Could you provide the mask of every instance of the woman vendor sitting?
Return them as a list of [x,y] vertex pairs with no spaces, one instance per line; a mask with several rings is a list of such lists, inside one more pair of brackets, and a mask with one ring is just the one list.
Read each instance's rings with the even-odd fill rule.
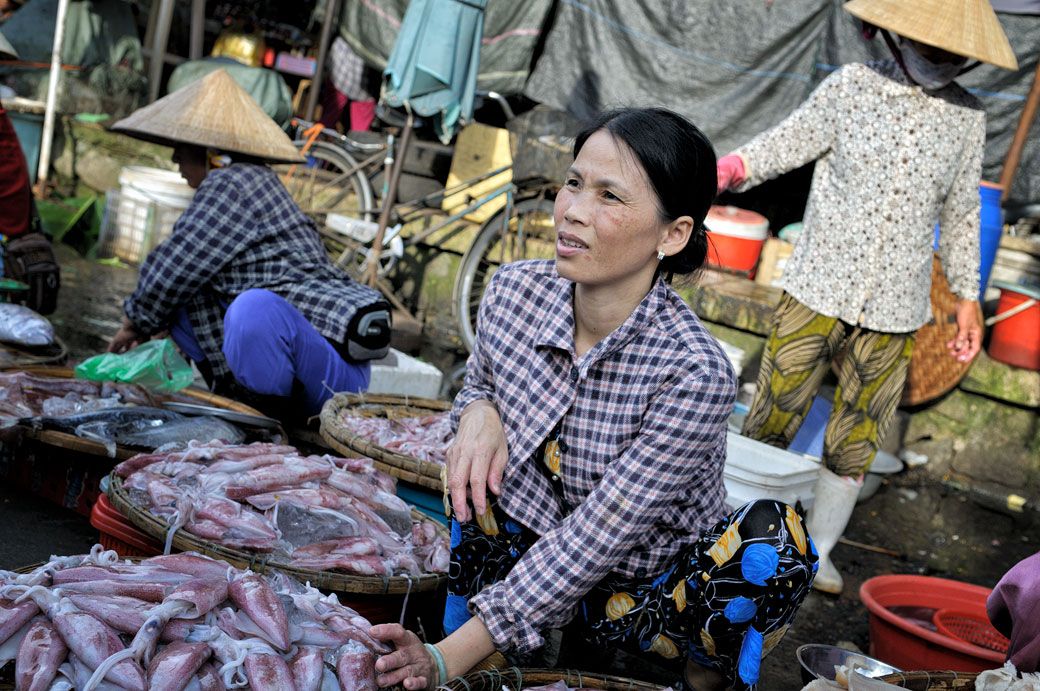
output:
[[360,391],[368,386],[370,371],[367,360],[383,356],[389,347],[390,328],[389,306],[377,291],[354,281],[330,263],[314,224],[302,213],[276,174],[264,162],[303,162],[287,136],[224,70],[219,70],[130,115],[112,127],[135,137],[174,145],[174,160],[196,195],[174,226],[170,237],[151,251],[142,265],[136,290],[125,300],[123,325],[112,340],[108,351],[121,353],[157,333],[167,331],[185,355],[195,362],[214,390],[246,400],[275,415],[289,411],[313,416],[333,391]]
[[722,477],[728,418],[733,408],[737,380],[723,350],[665,278],[695,271],[705,259],[707,241],[702,223],[715,196],[716,158],[708,139],[683,117],[664,109],[626,109],[603,114],[575,139],[575,159],[555,203],[556,260],[506,264],[495,273],[481,303],[475,347],[452,415],[458,431],[448,455],[447,483],[452,509],[452,553],[444,641],[425,645],[396,624],[373,626],[372,635],[395,644],[397,650],[377,661],[378,685],[422,689],[463,673],[495,650],[523,654],[543,646],[543,631],[570,623],[596,646],[618,648],[659,661],[687,659],[681,687],[753,689],[762,657],[778,643],[812,582],[817,557],[794,509],[775,500],[756,500],[727,515]]

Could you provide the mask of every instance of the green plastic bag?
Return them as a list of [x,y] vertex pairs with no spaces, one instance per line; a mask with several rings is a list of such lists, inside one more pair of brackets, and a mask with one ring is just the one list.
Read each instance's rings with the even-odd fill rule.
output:
[[108,353],[95,356],[86,360],[75,368],[75,377],[99,381],[115,381],[138,384],[155,391],[166,392],[178,391],[190,385],[194,379],[194,374],[190,365],[176,350],[170,339],[159,339],[147,342],[121,354]]

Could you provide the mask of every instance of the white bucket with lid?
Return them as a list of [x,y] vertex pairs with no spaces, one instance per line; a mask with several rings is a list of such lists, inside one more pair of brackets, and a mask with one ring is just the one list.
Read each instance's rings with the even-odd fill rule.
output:
[[102,254],[115,256],[130,262],[140,262],[152,248],[170,235],[174,224],[184,210],[190,205],[195,193],[178,172],[142,166],[127,166],[122,169],[118,178],[120,190],[108,192],[106,200],[106,215],[101,242]]

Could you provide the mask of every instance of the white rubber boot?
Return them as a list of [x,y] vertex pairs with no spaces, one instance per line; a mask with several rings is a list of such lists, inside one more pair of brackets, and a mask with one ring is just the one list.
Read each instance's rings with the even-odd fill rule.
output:
[[838,476],[826,468],[821,468],[819,478],[815,486],[813,504],[806,519],[806,528],[816,547],[819,557],[819,566],[812,587],[823,592],[841,594],[844,580],[829,558],[830,553],[845,529],[855,505],[863,481],[854,478]]

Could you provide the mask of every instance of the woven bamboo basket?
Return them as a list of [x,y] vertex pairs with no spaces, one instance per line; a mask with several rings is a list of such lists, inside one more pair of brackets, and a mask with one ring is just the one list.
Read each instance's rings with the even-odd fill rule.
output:
[[970,673],[950,671],[905,671],[877,677],[877,680],[913,691],[974,691],[976,678],[979,673]]
[[[239,568],[247,568],[262,574],[275,568],[302,582],[308,582],[315,588],[343,593],[381,595],[435,592],[447,585],[447,574],[425,574],[419,577],[391,576],[387,577],[365,576],[302,568],[279,562],[275,556],[230,548],[202,539],[183,529],[179,529],[172,536],[172,547],[181,551],[192,551],[227,562]],[[133,502],[124,488],[122,479],[113,472],[109,477],[108,496],[111,504],[139,529],[165,543],[170,526],[166,521],[153,515],[145,508]],[[441,536],[448,537],[446,528],[430,519],[416,509],[412,509],[412,519],[433,522]]]
[[[104,443],[53,430],[38,430],[26,427],[24,431],[25,438],[32,439],[48,445],[97,456],[110,458]],[[173,400],[180,399],[242,413],[256,415],[262,415],[260,411],[237,401],[200,389],[189,387],[173,395],[156,394],[156,398]],[[59,379],[68,379],[76,377],[74,370],[66,367],[42,366],[27,366],[7,369],[18,369],[37,376]],[[115,460],[126,460],[141,451],[117,446]],[[277,431],[285,438],[285,431],[279,427]]]
[[56,337],[52,345],[40,347],[22,347],[12,344],[0,344],[0,369],[22,368],[32,366],[61,365],[66,361],[68,354],[66,345]]
[[[951,390],[961,381],[972,365],[972,361],[962,363],[950,355],[946,345],[955,337],[957,330],[955,306],[958,299],[950,290],[937,253],[933,255],[931,298],[932,319],[917,331],[901,403],[903,405],[917,405],[935,399]],[[980,311],[979,316],[980,327],[983,321]]]
[[453,691],[518,691],[526,688],[551,684],[563,680],[570,688],[583,688],[602,689],[606,691],[659,691],[664,687],[633,679],[566,669],[548,669],[511,667],[504,669],[487,669],[469,672],[465,675],[450,680],[438,688]]
[[399,479],[434,490],[443,491],[444,483],[442,476],[443,466],[400,453],[375,444],[351,431],[342,421],[341,416],[347,414],[363,417],[382,417],[390,419],[400,419],[410,417],[421,417],[450,410],[451,404],[444,401],[393,394],[357,394],[341,393],[335,395],[324,404],[320,417],[320,432],[323,439],[335,450],[349,456],[360,454],[373,460],[377,468]]

